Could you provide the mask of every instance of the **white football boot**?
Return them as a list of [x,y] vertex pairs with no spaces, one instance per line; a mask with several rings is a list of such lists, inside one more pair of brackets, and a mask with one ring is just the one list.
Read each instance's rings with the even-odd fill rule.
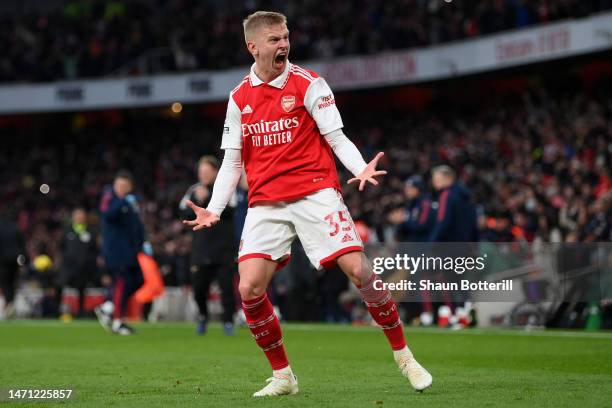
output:
[[114,306],[112,302],[108,301],[99,306],[94,309],[95,314],[101,326],[108,332],[112,332],[112,317],[114,310]]
[[290,375],[275,374],[274,376],[267,379],[268,384],[263,388],[259,391],[254,393],[253,397],[275,396],[288,395],[293,395],[298,393],[298,386],[297,377],[291,373]]
[[408,379],[411,385],[416,391],[421,392],[431,386],[433,379],[430,373],[418,363],[412,354],[405,354],[400,357],[397,362],[400,370],[404,376]]

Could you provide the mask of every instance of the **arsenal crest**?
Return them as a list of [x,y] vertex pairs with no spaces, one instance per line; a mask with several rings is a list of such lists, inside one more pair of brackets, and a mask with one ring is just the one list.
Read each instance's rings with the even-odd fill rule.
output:
[[282,97],[281,102],[281,106],[285,112],[289,112],[294,108],[295,104],[295,96],[291,95],[287,95]]

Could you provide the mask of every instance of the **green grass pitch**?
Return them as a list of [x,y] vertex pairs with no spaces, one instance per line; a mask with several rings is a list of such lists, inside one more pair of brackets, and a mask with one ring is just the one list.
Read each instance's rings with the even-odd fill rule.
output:
[[384,337],[378,329],[330,325],[285,324],[284,332],[285,343],[292,366],[299,379],[300,391],[299,395],[279,398],[253,399],[251,394],[263,386],[270,371],[263,356],[245,328],[239,329],[234,337],[225,337],[218,326],[212,326],[204,337],[195,336],[193,324],[141,324],[136,326],[140,333],[131,337],[119,337],[108,334],[93,321],[67,323],[36,321],[0,322],[0,388],[75,388],[74,400],[58,402],[0,402],[0,406],[65,407],[443,407],[501,407],[505,406],[596,407],[612,406],[612,333],[558,332],[524,332],[480,329],[455,332],[432,329],[406,329],[408,342],[422,364],[430,370],[434,378],[433,387],[422,394],[414,392],[396,368]]

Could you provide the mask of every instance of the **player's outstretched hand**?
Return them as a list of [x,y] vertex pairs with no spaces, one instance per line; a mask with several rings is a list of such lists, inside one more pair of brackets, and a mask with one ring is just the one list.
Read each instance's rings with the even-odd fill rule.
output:
[[378,185],[379,184],[375,177],[385,175],[388,173],[383,170],[376,170],[376,167],[380,159],[384,154],[383,152],[379,152],[372,161],[368,163],[365,169],[358,175],[352,179],[348,180],[348,184],[351,184],[355,182],[359,181],[359,191],[363,191],[367,181],[374,185]]
[[194,204],[191,200],[187,200],[186,205],[191,208],[194,212],[197,217],[193,220],[183,220],[183,224],[185,224],[193,228],[194,231],[200,230],[204,228],[211,227],[219,221],[219,216],[205,209]]

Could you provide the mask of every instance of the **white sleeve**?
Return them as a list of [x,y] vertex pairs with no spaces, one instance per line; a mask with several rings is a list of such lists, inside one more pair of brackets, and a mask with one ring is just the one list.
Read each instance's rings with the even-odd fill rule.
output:
[[242,164],[241,149],[227,148],[213,187],[212,196],[208,206],[207,210],[212,212],[220,216],[234,193],[241,176]]
[[324,79],[319,77],[310,84],[304,96],[304,105],[306,109],[316,122],[321,134],[325,135],[343,127],[343,123],[335,102],[334,96],[330,88]]
[[367,165],[358,149],[346,136],[340,128],[330,133],[323,135],[336,155],[342,163],[352,174],[356,176],[362,172]]
[[230,93],[226,114],[222,138],[221,149],[242,149],[242,137],[241,116],[241,112]]

